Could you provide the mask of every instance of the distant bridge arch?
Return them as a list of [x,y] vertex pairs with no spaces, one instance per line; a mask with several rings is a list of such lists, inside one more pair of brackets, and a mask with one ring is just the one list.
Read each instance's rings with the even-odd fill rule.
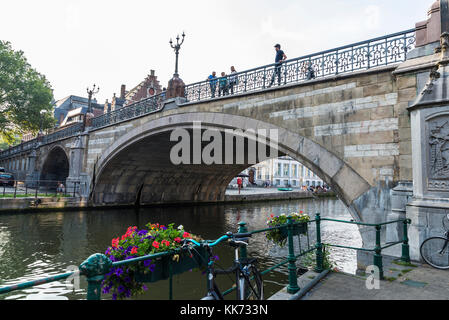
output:
[[42,162],[42,165],[40,177],[41,184],[44,184],[50,186],[50,184],[56,186],[55,182],[58,181],[65,182],[69,174],[70,170],[70,166],[69,157],[63,147],[57,145],[53,145]]

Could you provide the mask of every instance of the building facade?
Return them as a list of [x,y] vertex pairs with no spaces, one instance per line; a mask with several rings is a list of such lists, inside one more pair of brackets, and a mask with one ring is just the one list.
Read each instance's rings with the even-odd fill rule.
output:
[[272,186],[276,186],[283,187],[287,186],[299,188],[303,186],[323,186],[323,181],[314,173],[309,169],[297,161],[287,156],[271,159],[265,161],[257,164],[245,170],[244,173],[249,175],[249,182],[259,185],[263,185],[268,182]]

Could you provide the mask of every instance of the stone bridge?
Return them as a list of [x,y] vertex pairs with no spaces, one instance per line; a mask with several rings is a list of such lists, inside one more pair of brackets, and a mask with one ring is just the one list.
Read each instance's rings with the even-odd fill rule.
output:
[[[406,216],[407,204],[413,195],[412,136],[410,110],[429,87],[434,71],[444,65],[445,40],[431,42],[422,40],[421,31],[409,30],[403,33],[371,40],[373,51],[361,53],[368,60],[360,64],[354,53],[368,43],[357,44],[288,61],[283,67],[282,82],[279,86],[268,87],[267,82],[274,74],[274,65],[238,73],[239,83],[234,94],[214,98],[207,82],[186,86],[181,96],[170,99],[154,98],[93,119],[81,128],[66,129],[0,153],[0,165],[27,179],[66,180],[67,184],[82,183],[80,193],[89,199],[93,206],[131,205],[142,204],[216,202],[223,201],[226,187],[232,178],[252,164],[247,154],[243,162],[186,164],[174,165],[169,154],[177,142],[169,137],[175,129],[185,129],[191,137],[195,135],[195,128],[200,122],[202,130],[213,129],[224,142],[227,130],[278,130],[278,155],[287,155],[303,163],[334,189],[338,196],[348,207],[355,220],[375,223]],[[384,58],[375,56],[380,43],[389,43],[401,49],[395,55],[383,46]],[[397,239],[398,233],[394,230],[386,235],[391,240]],[[364,242],[372,237],[361,230]],[[389,39],[403,39],[402,45],[398,47],[397,42]],[[349,47],[352,53],[350,60],[346,54]],[[191,156],[195,157],[196,150],[192,146]],[[212,139],[203,139],[203,147]],[[260,133],[255,139],[265,138]],[[246,139],[246,148],[251,143]]]

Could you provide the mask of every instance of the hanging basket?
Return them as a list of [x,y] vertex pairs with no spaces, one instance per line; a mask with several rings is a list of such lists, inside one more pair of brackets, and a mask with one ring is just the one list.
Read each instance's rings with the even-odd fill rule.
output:
[[172,268],[172,275],[181,274],[195,268],[201,267],[206,265],[208,260],[206,248],[202,247],[196,247],[195,250],[191,250],[193,255],[192,258],[187,250],[186,250],[179,253],[179,261],[173,261],[173,256],[167,256],[158,258],[152,261],[155,266],[153,272],[147,269],[145,272],[135,272],[134,277],[135,281],[141,283],[150,283],[168,279],[170,275],[169,273],[170,263]]
[[[293,225],[292,235],[295,236],[297,236],[306,234],[308,230],[307,225],[309,224],[305,223],[299,223],[301,224],[297,224]],[[279,231],[282,238],[286,239],[288,236],[288,227],[286,226],[279,229]]]

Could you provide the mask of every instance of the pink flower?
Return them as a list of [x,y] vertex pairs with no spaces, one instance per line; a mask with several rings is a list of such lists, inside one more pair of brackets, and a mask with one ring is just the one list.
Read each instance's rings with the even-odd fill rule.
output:
[[137,247],[133,247],[133,248],[130,253],[133,254],[137,254]]
[[160,244],[158,243],[160,242],[154,241],[152,245],[154,247],[158,249]]
[[187,232],[184,232],[183,237],[184,238],[189,238],[190,236],[191,235]]

